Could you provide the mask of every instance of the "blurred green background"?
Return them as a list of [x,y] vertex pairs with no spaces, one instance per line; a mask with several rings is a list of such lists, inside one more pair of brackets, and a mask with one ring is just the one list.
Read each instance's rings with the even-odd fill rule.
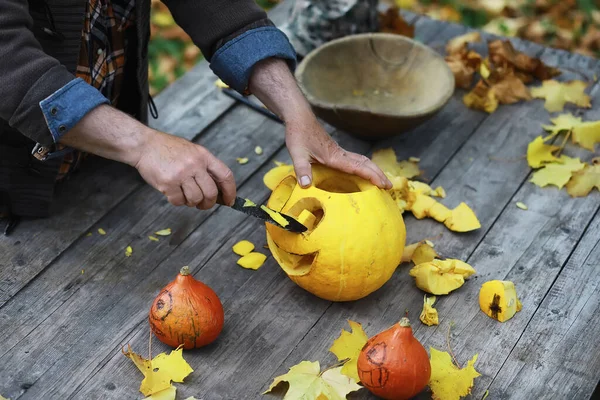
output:
[[[380,0],[381,2],[428,16],[435,19],[450,21],[481,29],[498,35],[519,37],[552,47],[559,48],[594,57],[600,56],[600,8],[597,0]],[[151,94],[157,94],[202,59],[201,53],[186,34],[176,25],[167,8],[160,0],[152,0],[151,42],[149,46],[150,66],[150,82]],[[275,6],[280,0],[256,0],[259,5],[266,9]]]

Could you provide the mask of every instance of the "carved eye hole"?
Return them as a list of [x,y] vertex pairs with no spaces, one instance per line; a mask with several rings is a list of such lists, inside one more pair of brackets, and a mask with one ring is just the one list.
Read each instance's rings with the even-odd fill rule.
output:
[[308,228],[308,234],[315,230],[319,224],[323,219],[325,215],[325,211],[321,203],[318,199],[311,197],[307,197],[299,200],[286,213],[295,218],[296,218]]

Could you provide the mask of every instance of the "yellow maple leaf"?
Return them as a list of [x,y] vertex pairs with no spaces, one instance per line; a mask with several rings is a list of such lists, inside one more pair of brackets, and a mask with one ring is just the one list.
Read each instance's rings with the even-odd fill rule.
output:
[[193,370],[187,362],[183,358],[181,346],[174,350],[168,355],[161,353],[151,360],[147,360],[138,354],[132,351],[128,344],[128,351],[123,353],[126,357],[130,358],[140,371],[145,375],[140,387],[140,390],[146,397],[169,388],[171,385],[171,381],[181,383]]
[[168,387],[168,388],[155,393],[144,399],[142,400],[175,400],[176,398],[176,387],[172,385]]
[[538,136],[533,141],[529,143],[527,150],[527,159],[529,166],[533,168],[537,168],[542,167],[545,163],[557,161],[560,159],[552,154],[560,149],[560,146],[546,145],[542,137]]
[[585,167],[585,164],[581,162],[579,158],[573,158],[563,155],[560,158],[558,163],[553,163],[547,164],[542,168],[536,171],[533,175],[530,181],[540,187],[544,187],[548,185],[554,185],[561,189],[565,185],[569,182],[574,172],[581,170]]
[[579,125],[582,123],[582,119],[580,117],[576,117],[570,113],[565,113],[559,115],[551,120],[553,125],[541,125],[545,130],[550,132],[555,135],[562,131],[571,131],[574,127]]
[[232,247],[232,251],[236,254],[242,256],[249,254],[255,249],[255,245],[251,242],[247,240],[243,240],[238,242]]
[[131,246],[127,246],[126,250],[125,251],[125,256],[127,257],[131,257],[132,253],[133,255],[133,250]]
[[341,360],[350,359],[342,366],[341,373],[353,379],[357,382],[360,381],[357,368],[357,360],[360,352],[368,340],[368,337],[360,324],[350,320],[348,322],[353,332],[349,332],[343,329],[339,337],[334,342],[329,350],[337,356],[338,360],[343,361]]
[[392,148],[381,149],[374,152],[372,156],[372,161],[385,173],[394,177],[404,177],[409,179],[417,176],[421,174],[418,164],[419,163],[406,160],[398,162],[395,152]]
[[572,135],[572,142],[578,144],[582,147],[587,149],[591,151],[595,151],[595,144],[600,142],[600,121],[595,121],[593,122],[585,122],[578,125],[573,128]]
[[531,88],[531,95],[536,98],[545,98],[545,109],[549,112],[553,112],[562,111],[567,101],[580,107],[587,108],[591,108],[591,97],[584,92],[588,83],[578,80],[567,82],[559,82],[555,80],[545,80],[540,87]]
[[474,365],[478,357],[478,353],[469,361],[467,366],[461,369],[454,365],[450,355],[446,352],[442,352],[430,346],[430,353],[431,375],[429,385],[432,391],[432,396],[434,400],[457,400],[470,394],[474,379],[482,374],[475,370]]
[[416,287],[428,293],[436,295],[445,295],[462,286],[467,278],[468,278],[477,272],[468,264],[459,260],[453,259],[442,260],[436,259],[431,261],[416,265],[409,271],[409,275],[415,278]]
[[600,191],[600,162],[598,162],[594,165],[585,165],[584,169],[574,173],[571,179],[567,184],[567,192],[573,197],[582,197],[588,195],[594,187]]
[[155,232],[155,235],[162,236],[167,236],[171,235],[172,232],[170,228],[166,228],[168,229],[165,229]]
[[333,368],[321,372],[319,362],[302,361],[298,364],[290,368],[288,373],[275,378],[268,390],[263,393],[264,394],[269,392],[282,382],[289,382],[289,387],[283,400],[315,400],[320,399],[335,400],[345,400],[347,395],[362,388],[353,379],[342,374],[341,371],[342,367]]
[[428,298],[425,294],[424,299],[424,303],[422,312],[420,315],[420,319],[422,323],[428,326],[437,325],[439,324],[438,317],[438,312],[433,306],[436,300],[436,296],[432,296]]

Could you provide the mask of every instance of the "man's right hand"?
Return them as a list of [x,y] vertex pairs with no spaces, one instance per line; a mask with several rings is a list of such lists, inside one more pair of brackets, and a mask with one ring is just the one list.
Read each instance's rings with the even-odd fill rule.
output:
[[220,193],[220,204],[231,205],[235,202],[236,186],[232,171],[205,148],[187,140],[151,129],[125,114],[107,105],[101,105],[90,112],[62,137],[61,143],[74,148],[106,158],[125,163],[137,168],[143,179],[166,196],[170,203],[177,206],[185,205],[202,209],[211,209],[215,204]]
[[232,171],[204,147],[194,144],[184,139],[156,131],[149,135],[146,145],[142,148],[139,160],[135,166],[146,181],[164,194],[173,205],[178,206],[185,205],[202,209],[210,209],[216,204],[217,198],[220,192],[224,205],[233,205],[236,194],[236,187]]

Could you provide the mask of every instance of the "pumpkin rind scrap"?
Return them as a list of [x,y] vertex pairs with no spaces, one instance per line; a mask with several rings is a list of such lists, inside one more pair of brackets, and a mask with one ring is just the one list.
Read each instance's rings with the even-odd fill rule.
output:
[[313,185],[305,189],[299,187],[293,173],[284,178],[274,190],[268,202],[268,207],[296,218],[303,214],[302,219],[310,218],[310,230],[301,234],[286,231],[272,224],[266,224],[268,246],[274,257],[291,280],[306,290],[321,298],[332,301],[352,301],[362,298],[379,289],[388,281],[401,261],[406,237],[406,230],[401,213],[389,193],[356,176],[345,174],[320,165],[313,165]]

